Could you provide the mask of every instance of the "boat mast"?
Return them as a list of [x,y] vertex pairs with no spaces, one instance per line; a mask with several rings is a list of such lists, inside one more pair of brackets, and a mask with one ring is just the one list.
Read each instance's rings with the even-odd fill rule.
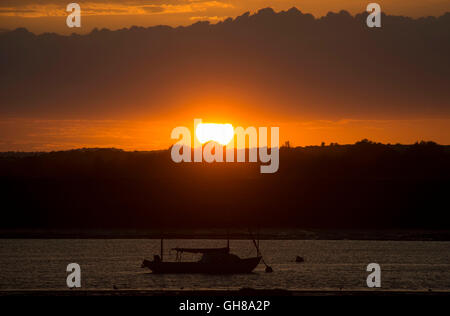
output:
[[257,243],[257,248],[256,246],[257,254],[257,258],[260,254],[259,247],[259,227],[258,225],[256,233]]
[[163,261],[163,236],[161,236],[160,247],[160,253],[161,261]]

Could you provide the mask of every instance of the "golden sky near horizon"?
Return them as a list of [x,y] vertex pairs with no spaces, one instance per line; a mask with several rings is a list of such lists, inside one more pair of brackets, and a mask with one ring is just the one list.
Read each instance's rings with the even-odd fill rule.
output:
[[[6,119],[0,121],[0,152],[11,151],[49,151],[66,150],[87,147],[118,148],[131,151],[136,150],[153,150],[166,149],[177,141],[170,138],[171,130],[177,126],[185,126],[190,129],[193,137],[193,120],[167,121],[93,120],[56,120],[34,119]],[[323,142],[328,143],[351,144],[364,138],[377,142],[396,144],[396,143],[411,144],[421,140],[432,141],[442,144],[450,144],[450,119],[419,119],[415,120],[345,120],[331,121],[325,120],[303,121],[292,121],[248,122],[255,123],[255,127],[264,126],[280,126],[280,145],[289,140],[292,146],[300,146],[319,145]],[[239,124],[232,120],[223,121],[215,120],[220,123],[231,123],[235,127],[239,126],[248,127],[245,123]],[[204,123],[212,120],[203,119]]]
[[[188,25],[200,20],[208,20],[214,23],[229,17],[235,17],[247,11],[254,12],[262,8],[271,7],[277,11],[286,10],[294,6],[306,13],[310,13],[317,17],[325,15],[330,11],[337,12],[343,9],[348,11],[352,14],[363,12],[370,1],[352,0],[213,0],[104,0],[73,1],[80,4],[82,12],[82,28],[67,28],[65,21],[67,14],[65,7],[72,1],[66,0],[1,0],[0,5],[0,29],[14,29],[20,27],[25,27],[34,33],[51,32],[69,34],[74,32],[83,33],[89,32],[94,28],[118,29],[134,25],[141,26],[148,26],[164,24],[173,26],[182,25]],[[377,0],[384,12],[394,15],[401,15],[414,17],[429,16],[438,16],[450,10],[450,0]]]

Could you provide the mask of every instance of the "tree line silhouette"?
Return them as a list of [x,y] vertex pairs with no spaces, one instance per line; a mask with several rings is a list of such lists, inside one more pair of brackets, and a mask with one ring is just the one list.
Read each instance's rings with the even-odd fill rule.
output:
[[448,197],[450,186],[450,146],[444,146],[431,142],[422,142],[411,145],[373,143],[365,139],[352,145],[324,144],[320,146],[296,147],[285,146],[280,149],[280,168],[276,174],[260,174],[259,169],[260,163],[173,163],[169,150],[142,152],[128,152],[117,149],[83,149],[44,153],[0,153],[0,165],[2,213],[1,228],[85,228],[106,229],[125,228],[129,229],[150,228],[242,227],[257,225],[264,227],[347,228],[449,228]]

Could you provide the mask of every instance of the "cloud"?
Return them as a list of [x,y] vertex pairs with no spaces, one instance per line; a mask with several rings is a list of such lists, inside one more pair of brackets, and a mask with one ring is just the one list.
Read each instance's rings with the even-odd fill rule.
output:
[[216,22],[225,20],[225,19],[229,17],[225,16],[220,16],[222,17],[216,16],[194,16],[189,18],[192,21],[207,21]]
[[[88,2],[79,1],[83,16],[116,15],[142,15],[165,14],[203,12],[209,9],[215,9],[232,8],[233,5],[220,1],[210,1],[206,0],[192,1],[171,1],[169,0],[156,5],[155,2],[143,1],[112,1],[106,2],[99,0],[93,0]],[[66,12],[67,0],[62,3],[56,1],[44,4],[39,1],[33,1],[17,2],[7,1],[8,7],[3,2],[0,6],[0,16],[10,16],[30,18],[43,17],[51,17],[66,16],[69,14]]]
[[0,16],[23,17],[33,18],[40,17],[59,16],[63,16],[67,15],[65,8],[60,6],[54,5],[26,5],[18,7],[0,7]]
[[164,12],[164,7],[160,6],[144,6],[143,9],[148,12],[151,13],[159,13]]

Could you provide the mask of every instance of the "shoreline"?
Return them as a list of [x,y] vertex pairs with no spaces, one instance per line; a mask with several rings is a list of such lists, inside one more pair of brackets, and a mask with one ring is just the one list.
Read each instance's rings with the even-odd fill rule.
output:
[[214,296],[218,297],[222,296],[239,297],[267,297],[286,296],[290,297],[307,296],[450,296],[450,290],[379,290],[381,289],[371,290],[367,289],[361,290],[293,290],[271,289],[244,289],[235,290],[139,290],[135,289],[113,290],[80,290],[76,289],[72,290],[12,290],[0,290],[0,296],[158,296],[179,297]]
[[[218,239],[247,240],[257,236],[253,230],[251,235],[245,230],[241,230],[237,229],[227,234],[223,229],[175,230],[177,229],[168,230],[162,233],[161,230],[79,230],[71,229],[65,230],[59,229],[39,230],[15,229],[7,230],[0,230],[0,239],[160,239],[163,237],[165,239]],[[367,230],[336,230],[314,229],[293,229],[289,228],[281,229],[260,229],[259,240],[361,240],[394,241],[450,241],[450,230],[426,230],[400,229],[378,230],[369,229]]]

